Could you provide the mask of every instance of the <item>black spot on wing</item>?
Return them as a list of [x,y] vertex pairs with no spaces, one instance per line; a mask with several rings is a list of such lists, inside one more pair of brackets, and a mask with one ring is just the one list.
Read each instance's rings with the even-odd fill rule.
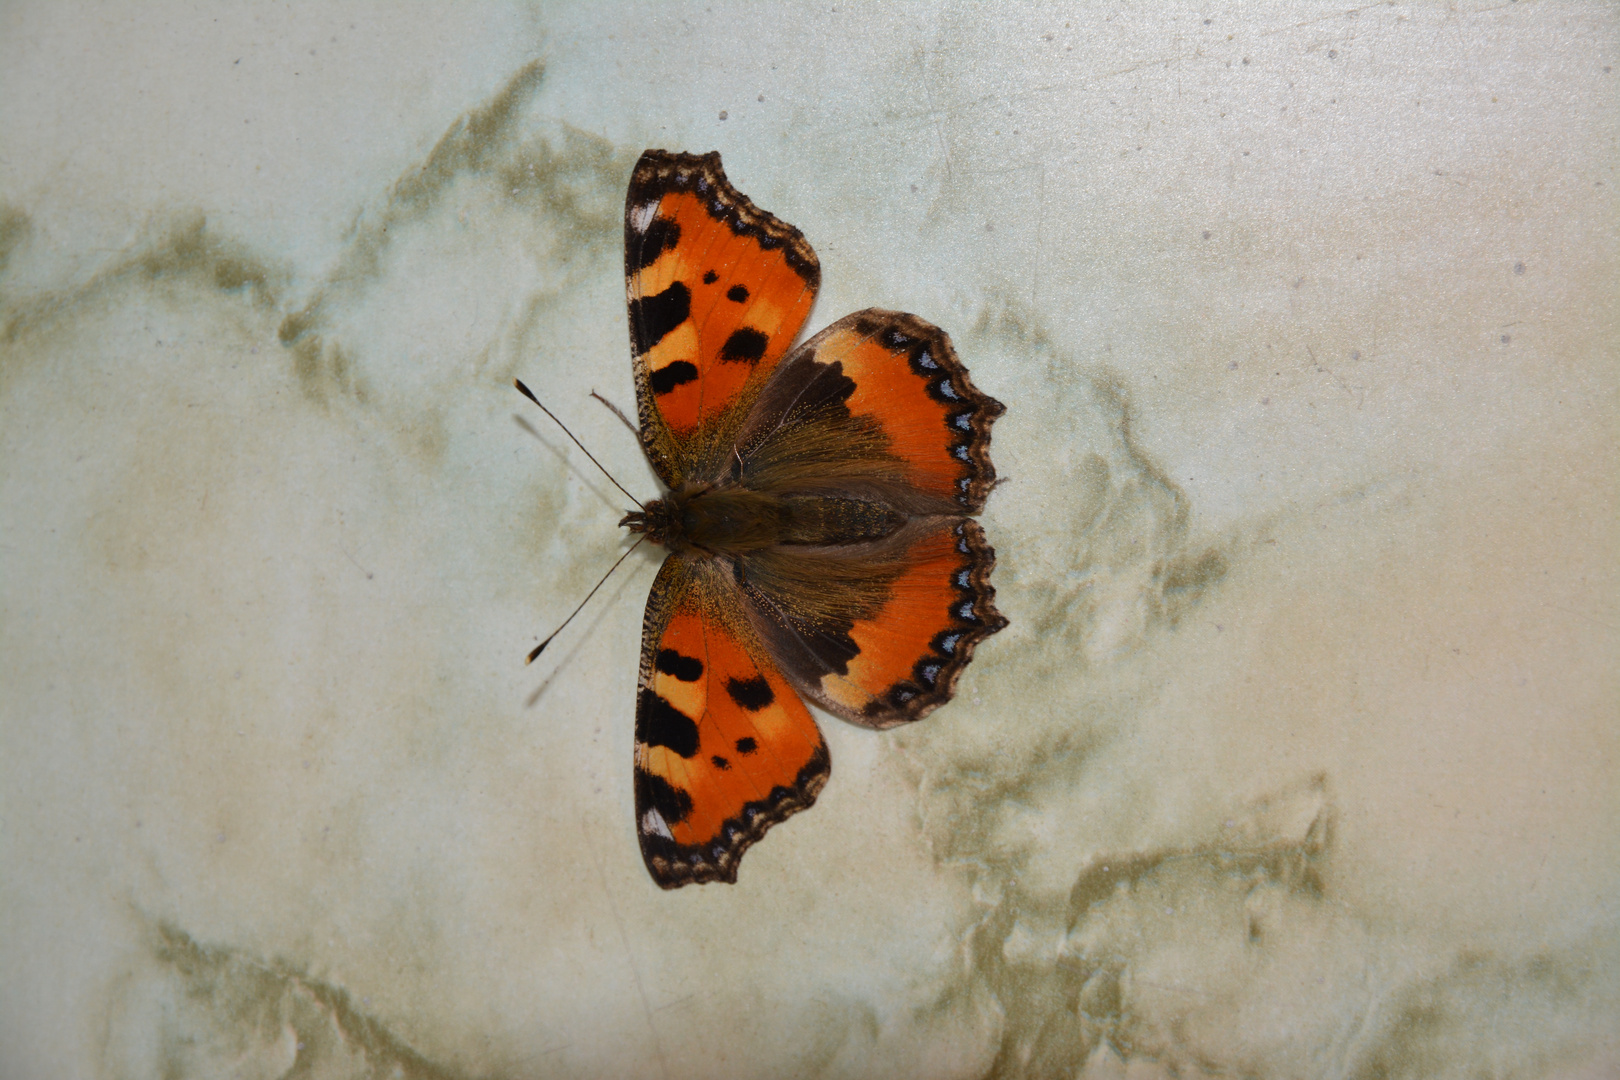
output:
[[844,374],[841,360],[827,364],[817,363],[818,371],[806,387],[791,416],[812,411],[827,413],[841,419],[849,417],[847,401],[853,394],[856,388],[854,380]]
[[672,785],[661,776],[637,767],[636,777],[639,811],[643,812],[647,809],[656,810],[666,823],[671,825],[684,821],[691,812],[692,799],[686,791]]
[[676,247],[680,237],[680,226],[673,218],[655,217],[642,236],[627,236],[627,273],[636,273],[653,264],[666,251]]
[[769,343],[769,338],[763,332],[751,327],[741,327],[732,333],[721,348],[720,360],[724,362],[735,362],[756,363],[762,358]]
[[727,292],[727,298],[732,301],[738,303],[743,303],[749,298],[749,291],[746,286],[739,284],[732,286]]
[[756,712],[770,705],[775,699],[774,692],[765,678],[760,675],[746,680],[729,678],[726,683],[726,690],[734,702],[747,711]]
[[683,282],[675,281],[661,293],[634,298],[629,305],[629,320],[636,355],[643,355],[656,345],[670,332],[687,320],[690,314],[691,293]]
[[711,763],[718,769],[722,771],[728,771],[730,767],[729,760],[720,755],[713,755],[710,759]]
[[639,694],[636,730],[637,739],[645,745],[666,747],[683,758],[691,758],[696,754],[699,744],[698,728],[696,723],[652,690],[644,689]]
[[649,383],[655,394],[662,395],[670,392],[679,386],[698,379],[697,367],[687,361],[677,360],[649,373]]
[[744,755],[748,755],[754,753],[757,748],[757,742],[751,737],[744,737],[736,740],[735,747],[737,752]]
[[712,269],[705,272],[702,279],[705,284],[712,284],[716,282],[718,277],[717,273]]
[[704,669],[703,663],[698,658],[684,656],[674,649],[665,649],[659,650],[654,665],[659,672],[670,675],[682,682],[695,682],[701,677]]

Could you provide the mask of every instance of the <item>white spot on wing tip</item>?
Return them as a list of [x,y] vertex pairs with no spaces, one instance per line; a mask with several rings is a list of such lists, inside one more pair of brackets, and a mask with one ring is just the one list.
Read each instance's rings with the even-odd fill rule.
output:
[[661,814],[656,809],[650,809],[641,817],[641,829],[643,833],[658,835],[673,842],[674,838]]
[[634,208],[629,212],[629,219],[632,230],[639,234],[644,234],[650,226],[658,210],[659,202],[653,201]]

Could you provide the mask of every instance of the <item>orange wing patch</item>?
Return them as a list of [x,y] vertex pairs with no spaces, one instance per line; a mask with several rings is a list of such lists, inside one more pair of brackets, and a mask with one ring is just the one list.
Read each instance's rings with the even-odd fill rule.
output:
[[649,598],[637,709],[635,778],[637,825],[644,859],[654,879],[665,889],[705,881],[734,881],[742,854],[773,825],[811,805],[831,771],[824,739],[807,709],[743,621],[722,612],[729,588],[718,572],[673,555],[667,559]]
[[949,500],[971,515],[980,512],[996,476],[988,454],[990,424],[1006,410],[999,402],[976,389],[943,331],[915,315],[869,308],[834,322],[804,345],[820,365],[838,362],[855,387],[845,403],[852,417],[876,420],[888,441],[887,452],[905,463],[908,481],[916,489]]
[[699,156],[648,150],[637,164],[627,194],[625,221],[627,297],[642,427],[682,439],[735,404],[746,387],[767,377],[797,336],[819,287],[819,262],[800,232],[758,208],[728,183],[716,152]]
[[[1006,627],[1007,619],[997,610],[990,580],[996,557],[977,522],[966,518],[937,518],[908,526],[905,534],[837,551],[796,554],[784,550],[743,559],[744,592],[755,627],[791,682],[810,700],[851,722],[880,730],[920,719],[950,699],[979,642]],[[898,552],[892,546],[897,539],[905,544]]]
[[953,695],[957,679],[971,658],[977,643],[1008,625],[993,603],[994,591],[988,581],[995,559],[977,522],[963,518],[925,536],[908,550],[904,570],[889,586],[887,599],[870,617],[854,621],[847,633],[856,651],[845,663],[845,671],[825,674],[820,681],[821,696],[838,712],[868,726],[883,728],[921,718]]

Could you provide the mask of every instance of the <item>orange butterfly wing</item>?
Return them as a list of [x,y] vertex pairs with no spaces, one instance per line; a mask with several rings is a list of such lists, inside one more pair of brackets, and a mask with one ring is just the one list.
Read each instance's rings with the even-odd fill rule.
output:
[[970,660],[977,642],[1008,625],[994,605],[994,589],[988,584],[995,557],[976,521],[963,519],[928,532],[908,550],[903,572],[889,586],[883,604],[868,618],[854,621],[848,633],[857,650],[842,673],[830,672],[821,678],[817,696],[832,710],[870,726],[885,727],[918,719],[952,697],[958,676]]
[[854,724],[881,729],[918,720],[949,700],[978,643],[1008,625],[994,604],[995,592],[989,581],[996,557],[977,522],[966,517],[916,520],[894,536],[868,544],[845,545],[834,551],[797,552],[778,550],[744,559],[745,592],[756,629],[793,684],[809,699]]
[[998,401],[976,390],[945,332],[915,315],[871,308],[840,319],[811,338],[795,354],[829,366],[836,363],[854,386],[844,403],[854,423],[868,422],[882,431],[886,453],[903,463],[906,484],[916,491],[935,497],[955,513],[978,514],[996,477],[989,456],[989,429],[1005,409]]
[[643,443],[661,479],[673,489],[707,458],[723,461],[728,436],[727,421],[764,383],[798,335],[819,287],[819,261],[799,231],[758,208],[727,181],[717,152],[699,156],[649,149],[638,162],[628,187],[625,220],[626,280],[630,330]]
[[741,855],[773,825],[811,805],[830,773],[829,755],[818,726],[741,614],[741,606],[724,568],[714,561],[673,554],[666,559],[650,595],[644,625],[637,708],[635,782],[637,825],[644,860],[656,883],[667,889],[708,881],[734,882]]

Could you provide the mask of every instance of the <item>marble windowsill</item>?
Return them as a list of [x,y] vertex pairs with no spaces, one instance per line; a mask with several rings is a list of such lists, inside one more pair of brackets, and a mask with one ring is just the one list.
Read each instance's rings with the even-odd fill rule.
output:
[[[1620,1071],[1617,740],[1617,17],[1609,4],[1163,7],[939,5],[218,6],[13,4],[0,13],[0,1065],[4,1076],[1594,1076]],[[982,646],[953,703],[913,729],[878,735],[823,718],[835,771],[819,802],[748,853],[738,884],[660,892],[637,853],[628,768],[641,605],[657,556],[638,554],[535,668],[520,660],[622,549],[622,497],[514,394],[514,375],[533,385],[631,490],[655,491],[633,439],[588,393],[631,402],[620,257],[623,185],[644,147],[720,151],[736,186],[808,236],[824,269],[810,330],[867,305],[910,310],[948,329],[978,384],[1008,405],[993,442],[1002,484],[985,512],[1008,629]]]

